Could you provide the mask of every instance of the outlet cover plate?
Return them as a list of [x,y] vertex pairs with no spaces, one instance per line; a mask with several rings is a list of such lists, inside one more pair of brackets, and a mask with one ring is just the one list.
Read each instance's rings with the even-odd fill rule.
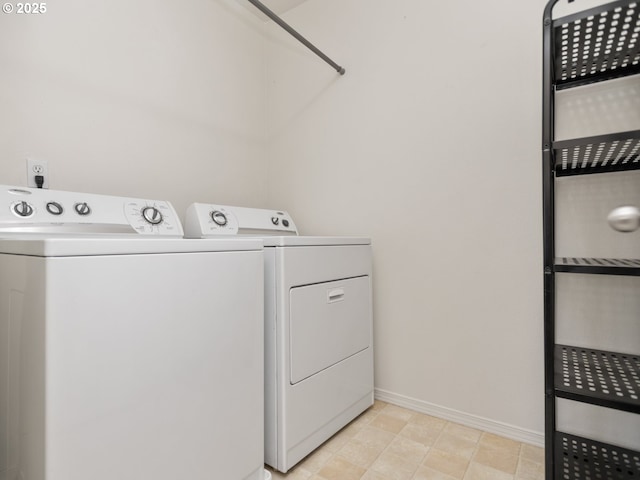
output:
[[33,158],[27,158],[27,187],[37,188],[35,177],[37,175],[42,175],[44,178],[44,182],[42,188],[49,188],[49,183],[48,164],[46,160],[37,159]]

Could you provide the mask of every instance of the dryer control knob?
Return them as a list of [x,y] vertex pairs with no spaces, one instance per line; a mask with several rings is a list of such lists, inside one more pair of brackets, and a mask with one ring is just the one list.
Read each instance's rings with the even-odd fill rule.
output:
[[60,215],[62,214],[64,210],[62,206],[59,203],[55,202],[50,202],[46,204],[46,208],[49,213],[53,215]]
[[271,220],[274,225],[278,225],[279,223],[279,218],[277,217],[271,217]]
[[163,217],[161,212],[155,207],[146,207],[142,209],[142,215],[145,220],[152,225],[158,225],[163,221]]
[[78,203],[74,205],[74,210],[75,208],[76,213],[82,216],[86,216],[90,214],[91,213],[91,209],[87,203],[85,202],[81,202],[83,203]]
[[33,208],[30,204],[25,201],[21,201],[13,205],[13,210],[16,215],[23,217],[27,217],[31,216],[34,212]]
[[228,221],[227,217],[226,216],[223,212],[217,210],[213,210],[210,215],[213,221],[219,226],[223,226],[227,225]]

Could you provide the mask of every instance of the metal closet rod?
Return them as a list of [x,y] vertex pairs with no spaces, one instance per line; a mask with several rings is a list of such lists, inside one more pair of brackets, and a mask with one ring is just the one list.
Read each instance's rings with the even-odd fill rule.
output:
[[258,0],[247,0],[252,4],[299,41],[330,65],[341,75],[344,75],[345,69],[332,60],[284,21],[277,15],[262,3]]

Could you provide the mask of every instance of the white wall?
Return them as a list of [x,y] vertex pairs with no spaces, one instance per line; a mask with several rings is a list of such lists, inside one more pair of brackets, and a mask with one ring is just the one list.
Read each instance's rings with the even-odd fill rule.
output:
[[541,82],[543,1],[515,2],[508,0],[437,2],[414,0],[375,3],[368,0],[311,0],[283,15],[286,20],[348,71],[344,78],[273,26],[268,71],[270,183],[269,205],[290,210],[303,234],[370,234],[374,247],[375,382],[382,395],[428,410],[459,413],[468,420],[508,426],[539,441],[543,426],[543,399],[541,157]]
[[48,11],[41,15],[0,15],[0,183],[26,185],[26,155],[49,161],[51,188],[171,200],[181,214],[193,200],[260,206],[266,199],[264,151],[265,100],[263,23],[235,0],[190,0],[186,3],[167,0],[66,0],[47,3]]

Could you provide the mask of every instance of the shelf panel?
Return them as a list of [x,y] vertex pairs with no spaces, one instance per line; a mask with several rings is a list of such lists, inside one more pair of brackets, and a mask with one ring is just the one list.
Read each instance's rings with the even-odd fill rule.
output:
[[553,21],[555,81],[557,89],[587,84],[640,72],[640,43],[637,29],[640,24],[640,6],[638,1],[624,0],[610,3]]
[[640,355],[634,355],[563,345],[555,345],[555,387],[557,396],[573,400],[635,413],[640,413]]
[[640,276],[640,259],[614,259],[592,258],[576,258],[562,257],[555,260],[555,271],[560,272],[594,274]]
[[635,451],[556,431],[555,438],[555,478],[559,479],[580,480],[590,479],[595,480],[631,480],[640,478],[640,453]]
[[555,164],[555,176],[579,175],[640,169],[640,130],[553,142]]

